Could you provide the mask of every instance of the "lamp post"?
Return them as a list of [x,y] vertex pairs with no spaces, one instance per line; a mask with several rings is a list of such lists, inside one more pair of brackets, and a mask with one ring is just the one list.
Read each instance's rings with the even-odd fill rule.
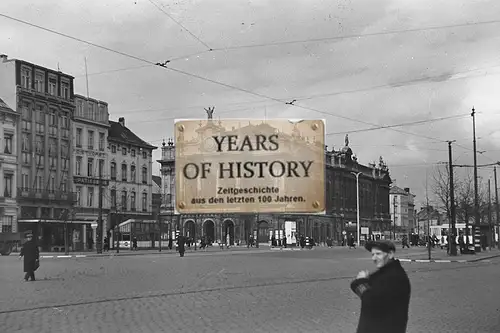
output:
[[351,172],[356,178],[357,199],[357,246],[359,249],[360,245],[360,213],[359,194],[359,175],[362,173],[360,172]]

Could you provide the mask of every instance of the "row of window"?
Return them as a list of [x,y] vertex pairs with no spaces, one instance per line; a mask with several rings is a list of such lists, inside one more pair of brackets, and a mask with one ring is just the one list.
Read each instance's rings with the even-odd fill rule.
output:
[[[114,155],[115,154],[117,153],[117,149],[116,145],[111,145],[111,151]],[[142,157],[143,159],[147,159],[148,158],[148,154],[147,151],[142,151]],[[130,153],[131,157],[135,157],[136,155],[136,150],[134,149],[130,149]],[[126,147],[122,147],[122,155],[126,156],[128,151]]]
[[45,73],[39,70],[35,70],[35,76],[34,81],[32,75],[33,73],[31,68],[22,66],[21,71],[21,85],[23,88],[30,89],[34,88],[38,92],[43,93],[47,92],[51,95],[61,97],[68,100],[70,99],[70,84],[69,80],[65,78],[61,78],[60,87],[58,84],[57,75],[49,73],[48,78],[48,89],[46,89],[45,84]]
[[28,174],[24,172],[22,173],[21,178],[22,189],[24,190],[33,189],[37,191],[45,191],[54,192],[59,191],[66,192],[67,188],[68,172],[63,170],[61,179],[57,179],[55,171],[51,171],[47,182],[44,181],[43,172],[42,168],[35,175],[32,183],[30,182],[30,178]]
[[[126,163],[122,163],[121,166],[121,181],[128,181],[128,168]],[[116,180],[117,178],[117,167],[116,162],[111,162],[110,165],[110,169],[111,173],[110,176],[112,180]],[[148,182],[148,170],[146,166],[142,166],[141,176],[141,180],[143,184],[147,184]],[[130,169],[130,181],[132,182],[136,182],[136,166],[131,164]]]
[[[87,149],[89,150],[93,150],[95,146],[95,134],[93,130],[88,130],[87,135]],[[105,133],[99,131],[99,135],[98,148],[101,152],[105,150]],[[76,128],[76,147],[81,148],[82,146],[82,135],[83,131],[82,128]]]
[[84,101],[79,98],[76,102],[76,111],[75,116],[91,120],[97,121],[104,122],[108,119],[105,105],[99,105],[98,111],[96,106],[93,102],[89,101],[84,106]]
[[[33,109],[32,111],[30,102],[24,102],[22,108],[21,115],[24,122],[31,124],[32,119],[34,113],[35,123],[38,124],[43,125],[47,124],[46,117],[48,117],[48,125],[51,127],[58,127],[58,125],[63,129],[69,129],[70,123],[68,112],[62,112],[59,117],[57,110],[51,109],[47,113],[46,107],[42,105],[37,104],[34,111]],[[27,130],[26,126],[22,128]]]
[[[110,189],[110,203],[112,209],[118,209],[122,211],[136,211],[136,192],[134,191],[130,192],[130,196],[124,189],[121,193],[120,204],[117,204],[117,191],[114,189]],[[84,207],[82,206],[93,208],[97,207],[98,203],[98,189],[93,186],[86,186],[86,197],[82,197],[84,186],[76,186],[77,206]],[[141,202],[141,207],[144,212],[148,211],[149,206],[148,201],[148,193],[142,193]]]

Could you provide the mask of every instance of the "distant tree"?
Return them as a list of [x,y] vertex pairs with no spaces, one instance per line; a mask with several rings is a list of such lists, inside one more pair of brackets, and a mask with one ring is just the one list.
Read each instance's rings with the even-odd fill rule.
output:
[[[451,221],[451,210],[450,187],[450,178],[449,167],[446,165],[436,167],[436,168],[433,174],[433,181],[431,187],[434,194],[439,204],[438,209],[445,213],[448,221]],[[456,190],[459,185],[459,180],[456,175],[456,173],[454,170],[455,203],[457,203],[457,199]]]

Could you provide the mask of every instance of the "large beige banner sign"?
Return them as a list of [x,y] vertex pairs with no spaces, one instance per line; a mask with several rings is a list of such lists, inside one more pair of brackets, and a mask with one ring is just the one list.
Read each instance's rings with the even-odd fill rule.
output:
[[245,120],[231,119],[215,121],[210,120],[180,120],[175,122],[176,154],[175,162],[176,170],[176,210],[180,213],[248,213],[275,212],[308,213],[319,213],[325,210],[324,179],[325,175],[324,144],[325,127],[323,120],[304,120],[295,122],[287,120]]

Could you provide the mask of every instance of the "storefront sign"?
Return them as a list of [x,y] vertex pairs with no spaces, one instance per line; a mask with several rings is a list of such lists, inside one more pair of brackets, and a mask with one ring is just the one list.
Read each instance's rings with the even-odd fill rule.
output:
[[[99,184],[99,179],[97,178],[82,177],[74,176],[74,183],[77,184],[90,185],[94,185],[98,186]],[[105,179],[101,179],[103,187],[104,186],[108,186],[109,184],[109,180]]]
[[197,120],[176,121],[175,127],[176,145],[176,210],[180,213],[255,213],[260,212],[299,213],[316,213],[323,212],[325,208],[324,177],[324,122],[320,120],[306,120],[295,122],[284,120],[231,120],[218,121],[208,120],[203,121]]

